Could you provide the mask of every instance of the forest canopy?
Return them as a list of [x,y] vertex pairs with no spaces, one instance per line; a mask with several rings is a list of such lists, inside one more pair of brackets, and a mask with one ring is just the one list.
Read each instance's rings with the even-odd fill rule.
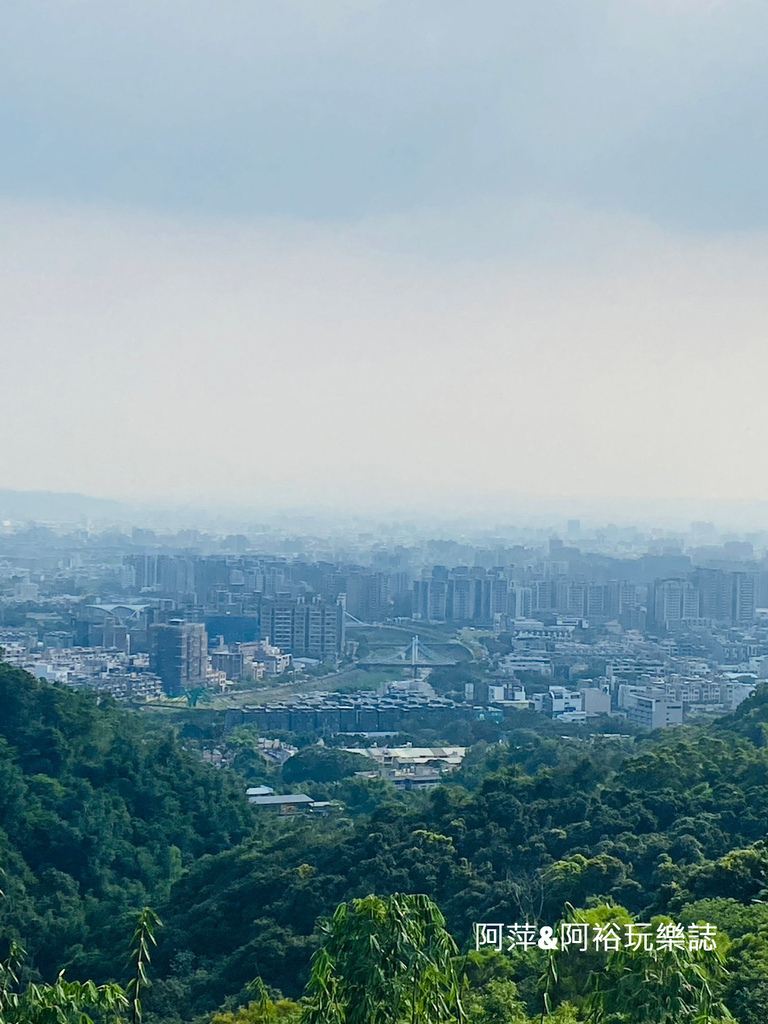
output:
[[[285,1007],[302,996],[328,922],[340,904],[374,896],[385,901],[397,893],[425,896],[435,903],[462,957],[472,948],[473,925],[480,921],[557,923],[568,904],[581,912],[614,905],[638,920],[710,921],[729,937],[719,984],[725,1004],[742,1024],[767,1020],[768,995],[768,749],[764,744],[768,697],[764,688],[732,715],[712,725],[670,730],[635,741],[612,736],[556,738],[521,730],[506,743],[476,745],[460,773],[427,794],[394,795],[383,785],[329,818],[286,821],[247,805],[244,780],[235,767],[215,769],[164,726],[111,700],[38,682],[23,672],[0,664],[0,855],[3,871],[0,934],[27,949],[26,976],[52,984],[63,967],[71,981],[127,984],[126,947],[138,911],[152,905],[164,923],[152,961],[153,983],[145,998],[146,1021],[192,1021],[214,1012],[237,1014],[255,1000],[249,986],[258,976],[272,1005]],[[492,1015],[492,1002],[514,992],[519,1014],[541,1013],[541,963],[504,955],[486,972],[476,954],[475,992],[469,1002],[478,1021],[517,1020]],[[552,990],[553,1010],[583,1020],[588,1004],[562,977]],[[326,783],[311,774],[328,770],[332,760],[313,748],[296,764],[309,783],[354,789],[355,777]],[[337,750],[331,771],[345,777],[352,765],[339,762]]]

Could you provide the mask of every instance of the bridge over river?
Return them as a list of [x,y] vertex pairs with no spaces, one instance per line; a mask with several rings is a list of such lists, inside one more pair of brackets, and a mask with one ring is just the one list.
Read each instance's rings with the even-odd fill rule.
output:
[[[371,645],[371,653],[357,663],[363,668],[386,667],[411,669],[416,676],[419,669],[453,666],[465,660],[459,652],[466,652],[466,648],[457,642],[428,646],[421,642],[418,635],[414,635],[409,643],[401,648],[390,645]],[[380,652],[376,650],[377,646],[383,648]],[[435,647],[440,648],[439,652]]]

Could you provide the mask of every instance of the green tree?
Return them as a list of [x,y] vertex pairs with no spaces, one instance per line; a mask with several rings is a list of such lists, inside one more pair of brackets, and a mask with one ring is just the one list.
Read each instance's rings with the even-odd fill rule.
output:
[[459,953],[437,906],[426,896],[395,894],[386,899],[370,896],[340,904],[328,925],[324,943],[314,956],[302,1024],[444,1024],[465,1018],[460,995],[460,982],[454,959]]
[[[717,948],[711,950],[661,947],[656,942],[650,950],[621,948],[609,955],[604,971],[592,975],[592,988],[586,1003],[589,1024],[702,1024],[717,1024],[734,1019],[721,999],[726,977],[724,950],[727,942],[719,936]],[[651,923],[655,929],[656,925],[673,923],[667,918],[655,918]]]
[[282,768],[283,780],[289,784],[311,781],[321,783],[333,783],[352,776],[359,771],[372,771],[375,767],[375,763],[365,756],[338,749],[314,745],[303,749],[287,760]]
[[514,981],[501,979],[491,979],[484,987],[476,992],[470,991],[466,998],[467,1024],[528,1024],[529,1020]]
[[[539,983],[539,988],[545,996],[545,1007],[568,1001],[581,1008],[588,996],[587,979],[598,977],[605,972],[609,954],[593,945],[585,950],[578,946],[561,949],[547,957],[548,962],[544,974]],[[623,935],[627,926],[633,922],[633,916],[623,907],[604,902],[596,906],[585,909],[576,909],[566,902],[563,923],[587,926],[592,934],[596,928],[607,929],[613,926]]]
[[301,1011],[299,1004],[290,1000],[280,998],[273,1000],[260,978],[248,986],[256,997],[245,1006],[240,1007],[234,1011],[217,1013],[212,1016],[210,1024],[298,1024]]

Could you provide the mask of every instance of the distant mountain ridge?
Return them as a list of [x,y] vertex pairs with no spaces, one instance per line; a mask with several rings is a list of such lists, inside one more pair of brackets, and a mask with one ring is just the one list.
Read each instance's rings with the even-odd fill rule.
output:
[[0,519],[69,522],[76,523],[87,518],[120,518],[126,516],[131,510],[131,506],[118,500],[98,498],[73,492],[33,491],[18,491],[7,489],[0,489]]

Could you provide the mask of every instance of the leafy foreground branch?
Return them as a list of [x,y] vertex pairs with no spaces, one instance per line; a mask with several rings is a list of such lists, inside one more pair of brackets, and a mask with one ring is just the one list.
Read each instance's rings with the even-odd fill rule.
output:
[[150,948],[156,944],[156,929],[162,925],[156,914],[149,908],[144,908],[140,913],[132,940],[131,963],[133,974],[126,990],[116,983],[97,985],[92,981],[67,981],[62,970],[53,984],[22,983],[20,979],[26,955],[24,949],[18,943],[12,943],[8,956],[0,965],[0,1024],[94,1024],[93,1014],[99,1021],[112,1021],[116,1024],[123,1024],[126,1011],[131,1024],[140,1024],[142,1016],[141,994],[150,984],[147,975],[147,966],[150,962]]
[[[212,1024],[257,1024],[278,1019],[303,1024],[543,1024],[720,1024],[734,1020],[721,999],[726,982],[725,955],[729,940],[723,935],[714,949],[620,949],[616,952],[567,950],[544,951],[535,947],[510,954],[487,950],[460,956],[439,909],[425,896],[397,894],[385,899],[373,896],[341,904],[325,928],[325,940],[313,959],[312,972],[302,1004],[272,1003],[263,991],[261,1000],[235,1014],[214,1016]],[[605,904],[584,911],[566,907],[567,922],[622,929],[634,920],[623,907]],[[517,983],[527,977],[537,979],[525,1003]],[[670,925],[669,918],[654,918],[653,927]],[[530,999],[539,1002],[540,1012],[531,1016]]]
[[72,982],[65,980],[63,970],[53,984],[40,984],[30,983],[22,987],[19,982],[20,972],[26,953],[19,945],[13,943],[8,957],[0,965],[0,1024],[69,1024],[70,1020],[81,1024],[93,1024],[90,1014],[107,1015],[118,1021],[121,1014],[128,1006],[128,999],[122,988],[116,984],[97,985],[93,982]]
[[[260,979],[248,986],[255,997],[246,1007],[205,1018],[209,1024],[545,1024],[724,1024],[735,1020],[721,1001],[727,977],[724,957],[730,941],[720,934],[715,949],[621,948],[614,952],[527,948],[509,953],[486,949],[461,956],[440,910],[427,896],[396,894],[386,898],[371,896],[341,904],[324,927],[324,940],[313,958],[311,975],[301,1003],[272,998]],[[147,907],[140,913],[132,941],[131,978],[125,990],[116,984],[66,981],[62,972],[52,985],[19,983],[24,952],[16,945],[0,967],[0,1024],[142,1024],[142,994],[150,985],[147,968],[161,922]],[[604,903],[585,911],[566,906],[565,922],[604,928],[631,925],[633,917],[622,907]],[[525,999],[517,986],[534,979]],[[535,999],[542,1009],[532,1018],[531,1000]],[[655,918],[652,926],[664,925],[669,919]]]
[[131,964],[133,968],[133,976],[129,982],[127,990],[131,1008],[131,1024],[140,1024],[142,1017],[141,992],[149,986],[147,967],[151,960],[150,949],[157,944],[156,930],[163,925],[151,908],[145,907],[140,913],[132,941],[132,949]]

